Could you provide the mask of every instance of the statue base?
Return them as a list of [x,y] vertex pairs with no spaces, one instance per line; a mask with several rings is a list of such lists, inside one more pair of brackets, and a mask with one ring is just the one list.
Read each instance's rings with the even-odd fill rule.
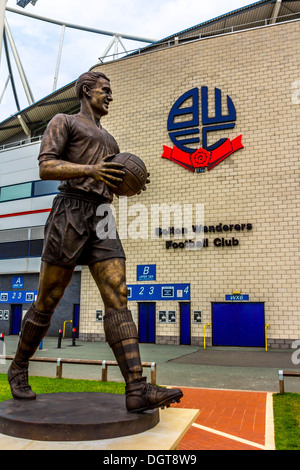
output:
[[37,395],[36,400],[21,400],[11,399],[0,404],[0,433],[10,436],[39,441],[83,441],[109,439],[142,433],[156,426],[159,422],[159,409],[138,413],[129,413],[126,408],[124,395],[87,392],[81,393],[57,393]]

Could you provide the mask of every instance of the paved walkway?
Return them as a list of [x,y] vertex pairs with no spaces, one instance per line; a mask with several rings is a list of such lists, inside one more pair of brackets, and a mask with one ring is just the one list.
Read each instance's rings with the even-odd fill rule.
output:
[[181,402],[176,407],[199,409],[200,414],[179,445],[179,450],[271,450],[275,449],[272,402],[272,393],[223,390],[200,389],[190,388],[182,388],[184,396]]

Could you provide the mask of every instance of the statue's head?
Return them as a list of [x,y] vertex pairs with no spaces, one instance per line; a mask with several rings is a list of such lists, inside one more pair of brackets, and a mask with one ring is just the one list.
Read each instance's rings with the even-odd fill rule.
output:
[[103,73],[99,72],[90,71],[90,72],[83,73],[78,79],[76,82],[75,87],[75,93],[79,100],[83,99],[84,93],[84,88],[85,86],[89,88],[89,89],[93,89],[101,78],[105,80],[110,81],[108,77]]

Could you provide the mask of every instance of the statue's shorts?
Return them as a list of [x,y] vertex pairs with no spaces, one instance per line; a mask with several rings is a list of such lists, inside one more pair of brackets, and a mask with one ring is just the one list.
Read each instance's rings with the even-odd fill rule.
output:
[[79,192],[70,193],[59,193],[54,199],[52,208],[45,226],[45,237],[42,258],[44,262],[70,268],[79,265],[91,265],[95,263],[114,258],[125,258],[125,254],[116,229],[115,220],[111,213],[110,204],[104,201],[95,200]]

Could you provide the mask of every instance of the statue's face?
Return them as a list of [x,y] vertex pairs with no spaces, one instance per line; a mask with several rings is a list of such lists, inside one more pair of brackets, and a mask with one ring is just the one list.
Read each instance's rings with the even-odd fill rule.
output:
[[110,102],[113,100],[112,95],[112,91],[110,87],[110,82],[103,78],[100,78],[95,86],[89,90],[90,92],[90,103],[95,112],[101,116],[107,115]]

